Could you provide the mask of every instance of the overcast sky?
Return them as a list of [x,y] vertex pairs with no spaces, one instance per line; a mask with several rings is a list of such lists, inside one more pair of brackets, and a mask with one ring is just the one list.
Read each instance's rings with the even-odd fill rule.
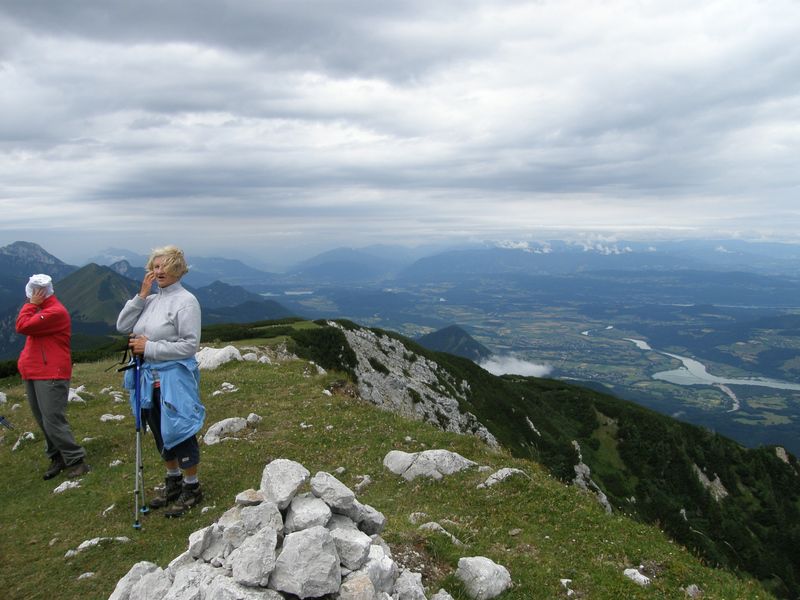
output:
[[74,264],[112,245],[146,254],[151,247],[176,242],[191,256],[245,252],[278,262],[291,253],[301,258],[330,247],[391,243],[413,245],[450,241],[554,239],[580,231],[621,239],[665,235],[731,235],[800,241],[800,1],[758,1],[434,0],[393,1],[145,0],[0,0],[0,246],[19,240],[33,241]]

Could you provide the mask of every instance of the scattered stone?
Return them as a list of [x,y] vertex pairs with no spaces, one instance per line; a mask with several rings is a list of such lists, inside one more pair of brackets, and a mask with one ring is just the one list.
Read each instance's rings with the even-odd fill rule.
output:
[[511,477],[517,475],[521,475],[529,479],[529,476],[522,470],[515,468],[502,468],[489,476],[486,481],[476,487],[480,489],[490,487]]
[[322,394],[330,397],[334,394],[328,389],[323,389],[322,392]]
[[430,531],[441,534],[447,537],[454,545],[459,546],[465,545],[458,539],[438,523],[434,522],[427,522],[419,527],[420,530],[426,531]]
[[220,349],[216,349],[208,347],[201,348],[195,355],[200,370],[213,370],[226,363],[234,360],[242,362],[243,360],[242,356],[238,349],[230,345]]
[[695,584],[691,584],[686,587],[684,591],[686,596],[690,598],[702,598],[704,595],[703,591]]
[[84,391],[84,386],[80,386],[78,389],[69,388],[68,397],[68,402],[79,403],[84,403],[86,402],[78,393]]
[[111,505],[102,511],[101,515],[104,517],[105,517],[114,509],[116,505],[114,504]]
[[131,542],[130,538],[123,536],[118,537],[98,537],[82,542],[76,549],[68,550],[64,558],[71,558],[80,553],[88,549],[93,548],[105,543],[112,542],[127,543]]
[[415,524],[419,523],[422,520],[427,518],[429,516],[423,512],[414,512],[409,515],[408,519],[410,523]]
[[7,401],[7,394],[4,392],[0,392],[0,404],[5,404]]
[[648,586],[651,582],[650,578],[642,574],[638,569],[632,568],[628,568],[623,571],[623,575],[633,581],[637,584],[641,586]]
[[459,559],[458,567],[454,575],[463,583],[468,596],[474,600],[488,600],[496,597],[511,587],[511,577],[507,569],[488,558],[480,557],[467,557]]
[[228,382],[223,382],[221,385],[219,390],[212,392],[212,396],[216,396],[218,395],[231,393],[235,392],[239,390],[239,388],[232,384]]
[[247,422],[249,426],[254,426],[262,422],[263,418],[259,415],[255,413],[250,413],[247,418]]
[[372,478],[367,474],[358,476],[360,477],[360,481],[354,485],[354,490],[356,494],[360,494],[366,487],[372,483]]
[[230,417],[222,420],[210,426],[203,438],[206,445],[214,445],[225,439],[223,436],[239,432],[247,427],[247,420],[240,417]]
[[33,432],[25,432],[20,435],[17,441],[12,448],[12,451],[16,451],[22,444],[23,442],[28,441],[34,441],[35,439]]
[[94,577],[95,573],[93,572],[85,572],[78,576],[78,580],[88,579],[89,578]]
[[100,419],[101,422],[120,421],[124,420],[125,419],[125,415],[115,415],[106,413],[101,416]]
[[59,494],[71,489],[80,488],[80,480],[67,480],[58,485],[53,491],[54,494]]
[[401,476],[409,482],[419,476],[429,477],[439,481],[444,476],[453,474],[460,471],[477,466],[477,463],[467,459],[456,453],[441,449],[437,449],[413,453],[408,453],[397,450],[390,451],[384,458],[383,463],[385,467],[393,473]]
[[109,463],[109,467],[112,468],[119,466],[123,464],[123,461],[119,459],[116,459]]

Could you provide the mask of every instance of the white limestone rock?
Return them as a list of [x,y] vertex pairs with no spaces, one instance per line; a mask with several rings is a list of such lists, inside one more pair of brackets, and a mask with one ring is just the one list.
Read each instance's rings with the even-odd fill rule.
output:
[[279,509],[283,510],[288,506],[300,487],[310,479],[310,473],[302,464],[286,459],[275,459],[264,468],[260,485],[260,489],[266,500],[275,502]]
[[367,574],[362,572],[349,574],[343,582],[339,591],[338,600],[375,600],[376,596],[375,588],[371,580]]
[[213,370],[226,363],[234,360],[239,361],[244,361],[238,349],[230,345],[220,349],[216,349],[208,347],[201,348],[195,355],[200,370]]
[[284,525],[284,532],[288,534],[316,526],[326,526],[331,517],[332,513],[330,507],[321,499],[311,494],[300,494],[293,498],[287,510]]
[[371,537],[357,529],[346,528],[340,528],[332,529],[331,532],[341,564],[346,568],[352,571],[358,570],[367,560],[372,542]]
[[157,565],[148,561],[142,561],[133,565],[129,571],[117,583],[113,592],[109,597],[109,600],[129,600],[131,591],[136,583],[147,574],[155,571],[159,569]]
[[446,476],[477,466],[477,463],[465,458],[457,453],[442,449],[434,449],[410,454],[395,450],[388,453],[384,458],[384,466],[392,472],[409,481],[421,476],[427,477],[439,480]]
[[395,583],[395,588],[392,596],[394,600],[427,600],[422,583],[422,578],[421,574],[404,569],[400,574]]
[[339,560],[331,533],[325,527],[318,526],[290,534],[286,537],[269,581],[269,587],[274,590],[294,594],[302,598],[316,597],[336,593],[341,585],[341,576]]
[[269,527],[275,530],[281,534],[284,529],[284,522],[283,517],[275,502],[270,501],[266,501],[258,505],[242,507],[239,514],[247,532],[251,534],[259,530],[264,527]]
[[452,596],[444,589],[440,589],[439,591],[430,598],[430,600],[454,600]]
[[230,417],[217,422],[210,426],[203,438],[206,445],[213,445],[218,443],[222,440],[224,436],[230,435],[239,432],[247,427],[247,420],[240,417]]
[[276,563],[276,550],[278,542],[277,532],[269,527],[264,527],[260,531],[249,537],[237,548],[233,550],[226,561],[226,565],[230,566],[233,579],[239,584],[250,587],[266,587],[269,582],[270,576]]
[[481,484],[477,486],[480,489],[487,487],[490,487],[504,481],[513,476],[520,476],[529,477],[526,473],[520,469],[514,468],[502,468],[492,474]]
[[488,558],[480,557],[466,557],[459,559],[458,566],[455,575],[464,585],[468,595],[474,600],[489,600],[498,596],[511,586],[511,577],[507,569]]
[[623,575],[633,581],[637,584],[644,587],[650,585],[651,581],[648,577],[641,573],[638,569],[632,568],[628,568],[623,571]]
[[160,600],[165,597],[171,587],[173,582],[168,572],[160,568],[156,569],[143,575],[133,586],[130,593],[129,600]]
[[162,600],[202,600],[206,589],[216,576],[220,574],[220,570],[202,561],[196,561],[185,568],[178,570],[175,575],[172,586]]
[[353,507],[355,500],[355,493],[346,486],[334,476],[325,472],[318,472],[310,481],[312,493],[317,497],[321,499],[336,512],[344,513]]
[[241,506],[254,506],[260,504],[265,500],[260,490],[255,490],[251,488],[236,495],[235,500],[236,505]]
[[284,600],[283,596],[275,591],[262,588],[256,588],[244,586],[236,582],[233,578],[223,575],[217,575],[208,585],[205,591],[204,600]]
[[370,546],[368,558],[364,565],[356,572],[366,573],[372,582],[376,592],[377,593],[383,592],[391,594],[394,588],[394,584],[398,576],[398,569],[397,565],[381,545],[375,544]]

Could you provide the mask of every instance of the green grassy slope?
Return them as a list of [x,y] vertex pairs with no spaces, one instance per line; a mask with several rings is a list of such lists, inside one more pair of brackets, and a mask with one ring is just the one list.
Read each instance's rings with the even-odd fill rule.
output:
[[[347,375],[337,371],[320,376],[304,360],[278,364],[236,363],[202,373],[202,389],[208,412],[206,427],[224,418],[257,413],[265,418],[259,426],[241,433],[241,439],[203,448],[201,475],[209,511],[194,510],[182,519],[168,520],[156,512],[144,517],[141,531],[132,529],[134,431],[127,404],[117,404],[100,390],[110,385],[120,390],[119,375],[104,370],[112,361],[76,365],[72,386],[84,385],[86,404],[70,404],[68,416],[79,439],[84,438],[93,472],[83,478],[82,486],[59,495],[52,493],[61,478],[46,482],[40,476],[46,466],[42,439],[25,403],[22,386],[14,378],[0,381],[9,401],[2,410],[18,429],[0,431],[0,506],[3,512],[0,521],[0,589],[7,600],[108,598],[118,579],[137,561],[148,560],[164,566],[187,547],[188,534],[211,523],[232,505],[237,492],[258,487],[264,465],[279,456],[302,462],[312,473],[346,468],[340,479],[352,489],[366,473],[374,480],[358,497],[388,515],[385,536],[399,561],[423,572],[430,594],[444,586],[459,600],[466,598],[452,577],[459,556],[485,555],[508,567],[516,586],[502,597],[507,600],[567,597],[559,579],[572,579],[571,588],[582,598],[685,598],[681,588],[694,582],[704,590],[706,598],[770,598],[756,583],[710,567],[656,529],[618,514],[607,516],[591,497],[552,478],[538,463],[503,452],[492,452],[473,437],[455,435],[375,409],[341,391],[327,397],[323,389],[347,390]],[[529,474],[530,479],[518,477],[488,489],[475,488],[489,473],[466,472],[440,482],[422,481],[407,482],[383,469],[382,459],[389,450],[417,451],[445,447],[492,468],[517,467]],[[466,544],[462,549],[433,533],[422,533],[407,518],[414,512],[425,512]],[[164,477],[150,437],[144,439],[147,491]],[[66,559],[64,554],[86,540],[101,536],[128,536],[130,543],[107,543]],[[622,576],[622,570],[642,564],[654,577],[652,586],[643,589]],[[23,443],[17,451],[10,450],[22,431],[35,431],[37,441]],[[240,387],[235,393],[212,396],[224,381]],[[122,422],[100,422],[104,413],[127,415]],[[280,337],[257,343],[276,344]],[[78,580],[87,571],[95,575]],[[117,458],[123,465],[109,466]]]

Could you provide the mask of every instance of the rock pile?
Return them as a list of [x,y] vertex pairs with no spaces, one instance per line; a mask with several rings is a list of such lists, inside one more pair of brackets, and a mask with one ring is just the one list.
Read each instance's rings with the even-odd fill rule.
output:
[[[236,495],[236,504],[211,525],[190,534],[187,550],[172,561],[165,570],[148,561],[137,562],[118,583],[109,600],[283,600],[327,597],[342,600],[427,600],[420,574],[400,566],[393,560],[391,550],[380,535],[387,523],[384,515],[372,507],[359,502],[351,490],[330,473],[320,472],[313,476],[302,464],[286,459],[277,459],[265,466],[258,490],[247,490]],[[456,574],[473,600],[486,600],[496,597],[512,584],[507,569],[484,557],[467,557],[460,560]],[[454,600],[445,590],[439,590],[430,600]]]
[[[158,597],[168,600],[216,600],[255,599],[280,600],[287,597],[314,598],[332,594],[343,600],[404,598],[409,600],[425,598],[420,575],[400,569],[391,557],[391,551],[379,536],[386,522],[382,513],[356,499],[355,494],[331,474],[320,472],[313,476],[300,463],[279,458],[268,464],[263,471],[260,489],[237,495],[237,504],[211,525],[190,535],[188,549],[163,569],[150,562],[138,562],[118,583],[109,600],[141,600]],[[301,493],[301,487],[310,483],[310,492]]]

